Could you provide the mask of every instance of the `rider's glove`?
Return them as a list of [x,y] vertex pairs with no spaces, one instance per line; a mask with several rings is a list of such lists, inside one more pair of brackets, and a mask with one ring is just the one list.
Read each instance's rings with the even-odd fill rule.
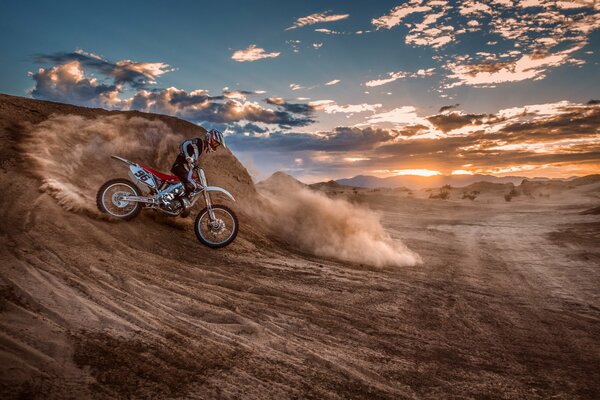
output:
[[188,156],[187,158],[186,156],[186,159],[187,163],[191,165],[192,163],[193,165],[194,160],[193,162],[193,158]]

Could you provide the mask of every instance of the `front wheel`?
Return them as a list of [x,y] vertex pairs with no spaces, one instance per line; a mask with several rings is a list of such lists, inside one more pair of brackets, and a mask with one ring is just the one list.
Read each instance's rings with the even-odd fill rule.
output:
[[113,179],[103,184],[100,188],[97,194],[97,206],[100,211],[114,218],[126,220],[129,220],[135,217],[140,213],[142,206],[140,203],[123,200],[124,196],[141,196],[140,191],[132,182],[126,179]]
[[204,208],[197,216],[195,222],[195,233],[199,241],[203,244],[213,249],[220,248],[227,246],[236,238],[239,228],[238,220],[236,215],[232,210],[225,206],[219,205],[213,205],[212,209],[215,219],[211,221],[208,208]]

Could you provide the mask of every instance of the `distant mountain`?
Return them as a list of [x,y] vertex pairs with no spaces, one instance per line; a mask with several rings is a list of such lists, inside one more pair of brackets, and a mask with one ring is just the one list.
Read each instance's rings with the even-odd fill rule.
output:
[[[316,190],[321,190],[325,191],[330,190],[336,190],[341,189],[346,187],[340,184],[334,180],[329,180],[331,181],[324,182],[320,182],[312,184],[309,185],[310,188]],[[350,188],[352,187],[348,187],[346,188]]]
[[477,182],[506,183],[511,183],[518,186],[526,177],[514,176],[498,177],[490,175],[476,174],[474,175],[452,175],[448,176],[440,175],[432,176],[428,177],[416,175],[402,175],[384,178],[360,175],[347,179],[339,179],[335,182],[344,185],[372,188],[390,188],[405,187],[411,189],[434,188],[449,185],[456,187],[461,187],[470,185]]
[[529,178],[518,176],[508,176],[500,177],[482,174],[466,175],[452,175],[448,176],[440,175],[427,177],[418,175],[402,175],[384,178],[364,175],[359,175],[352,178],[333,180],[307,185],[283,172],[279,171],[255,185],[257,188],[271,190],[280,190],[291,187],[309,187],[315,190],[325,191],[348,190],[354,188],[404,188],[414,190],[429,188],[437,188],[448,185],[458,188],[466,187],[478,183],[509,184],[526,187],[536,188],[548,185],[561,185],[575,187],[600,182],[600,174],[589,175],[580,177],[572,177],[564,179],[539,177]]
[[569,178],[568,182],[572,185],[577,186],[592,184],[600,182],[600,174],[591,174],[593,175],[589,175],[580,177]]
[[302,187],[306,187],[307,185],[299,181],[293,177],[281,171],[277,171],[268,178],[256,184],[256,187],[260,189],[274,191],[279,191],[284,190],[287,188]]

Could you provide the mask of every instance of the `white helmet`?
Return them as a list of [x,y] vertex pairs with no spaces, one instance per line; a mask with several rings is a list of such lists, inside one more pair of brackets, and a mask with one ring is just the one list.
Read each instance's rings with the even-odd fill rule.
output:
[[222,147],[226,148],[224,136],[220,131],[213,129],[209,131],[208,131],[206,135],[206,141],[208,145],[208,151],[214,151],[220,146],[224,146]]

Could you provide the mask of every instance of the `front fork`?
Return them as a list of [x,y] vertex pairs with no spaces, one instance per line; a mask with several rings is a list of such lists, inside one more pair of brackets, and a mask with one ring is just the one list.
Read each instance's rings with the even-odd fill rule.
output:
[[204,196],[207,208],[211,222],[214,222],[216,218],[215,217],[214,212],[212,208],[212,204],[209,192],[209,191],[205,189],[208,187],[207,181],[205,175],[205,174],[202,168],[198,168],[197,171],[202,187],[205,188],[203,192],[204,192]]

